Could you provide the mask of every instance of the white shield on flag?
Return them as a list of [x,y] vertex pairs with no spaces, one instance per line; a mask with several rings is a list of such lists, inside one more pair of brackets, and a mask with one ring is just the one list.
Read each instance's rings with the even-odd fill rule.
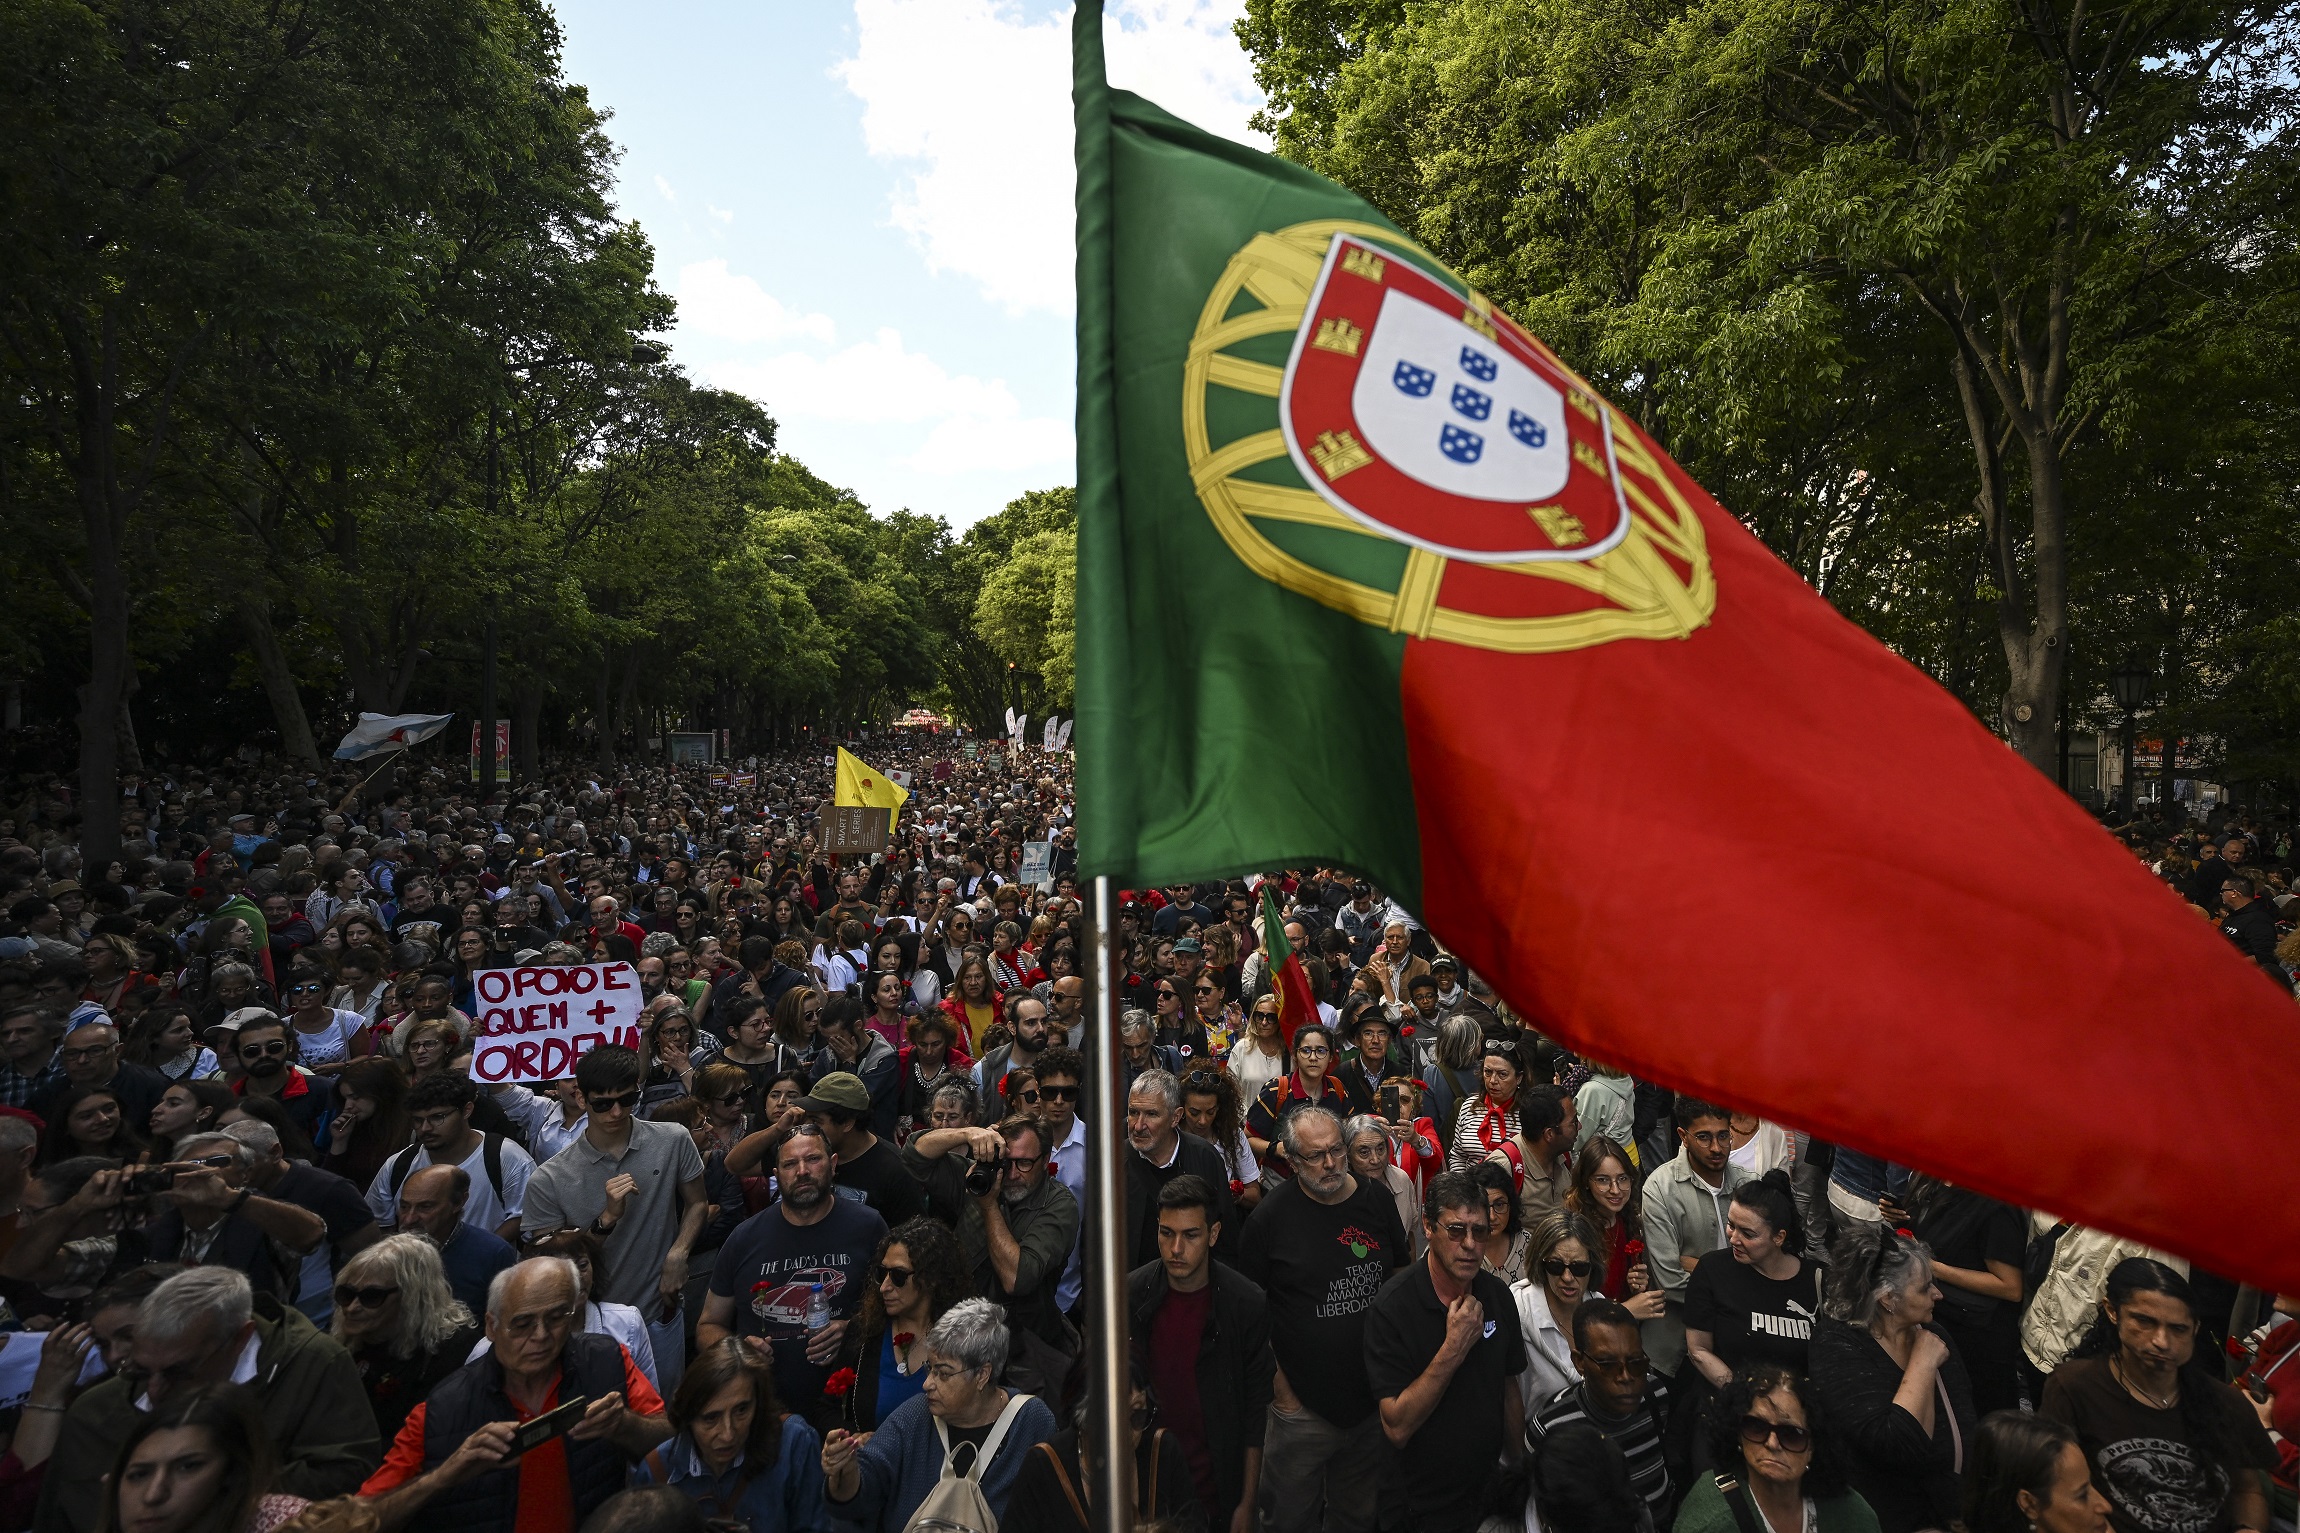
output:
[[1354,384],[1351,403],[1367,444],[1379,457],[1411,478],[1434,489],[1478,500],[1519,503],[1549,500],[1564,488],[1572,467],[1563,395],[1490,338],[1411,294],[1393,288],[1385,293]]

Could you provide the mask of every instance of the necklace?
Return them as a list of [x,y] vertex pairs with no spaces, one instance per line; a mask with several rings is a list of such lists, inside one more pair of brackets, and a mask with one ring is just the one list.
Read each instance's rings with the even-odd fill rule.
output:
[[2136,1385],[2125,1375],[2116,1358],[2110,1359],[2110,1371],[2120,1385],[2137,1398],[2159,1410],[2171,1410],[2177,1405],[2179,1398],[2177,1386],[2169,1396],[2160,1398]]

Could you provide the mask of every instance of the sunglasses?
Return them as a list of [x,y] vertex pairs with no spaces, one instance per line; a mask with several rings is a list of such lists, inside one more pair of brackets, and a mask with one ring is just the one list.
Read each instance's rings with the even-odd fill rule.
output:
[[586,1104],[592,1113],[604,1113],[613,1109],[620,1109],[627,1112],[635,1110],[642,1099],[642,1093],[637,1090],[611,1096],[586,1096]]
[[1803,1452],[1811,1446],[1811,1434],[1806,1427],[1786,1423],[1769,1421],[1752,1413],[1743,1417],[1738,1425],[1738,1434],[1743,1441],[1752,1445],[1762,1445],[1777,1438],[1780,1447],[1787,1452]]
[[1180,992],[1169,986],[1158,986],[1153,993],[1160,998],[1176,998]]
[[399,1293],[396,1287],[387,1286],[355,1287],[348,1285],[337,1285],[334,1290],[334,1297],[338,1306],[346,1309],[357,1306],[373,1309],[381,1307]]
[[914,1275],[912,1269],[883,1265],[877,1270],[880,1279],[898,1289],[906,1287]]
[[285,1055],[288,1051],[288,1044],[283,1040],[273,1040],[268,1043],[243,1045],[237,1050],[239,1057],[250,1059],[271,1056]]
[[328,988],[325,983],[316,981],[296,984],[289,988],[289,994],[322,993]]
[[1543,1272],[1552,1277],[1563,1276],[1570,1272],[1574,1276],[1586,1279],[1595,1271],[1596,1264],[1590,1260],[1571,1261],[1555,1258],[1546,1258],[1540,1264]]
[[1040,1096],[1047,1101],[1075,1101],[1079,1099],[1080,1089],[1077,1085],[1063,1085],[1042,1084],[1039,1089]]

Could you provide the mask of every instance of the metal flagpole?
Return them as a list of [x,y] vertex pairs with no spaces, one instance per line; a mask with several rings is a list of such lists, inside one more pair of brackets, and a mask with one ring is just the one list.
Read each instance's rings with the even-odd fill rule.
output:
[[1094,881],[1096,914],[1095,999],[1085,1050],[1084,1112],[1088,1145],[1084,1268],[1090,1392],[1095,1405],[1082,1440],[1095,1444],[1088,1488],[1102,1529],[1131,1527],[1133,1456],[1129,1440],[1130,1389],[1127,1286],[1125,1094],[1123,1088],[1123,1056],[1117,1042],[1123,968],[1111,879],[1099,875]]

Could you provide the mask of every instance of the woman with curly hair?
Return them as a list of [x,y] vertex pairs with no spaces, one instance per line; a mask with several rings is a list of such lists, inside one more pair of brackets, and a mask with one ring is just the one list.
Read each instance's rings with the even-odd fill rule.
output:
[[1833,1444],[1815,1392],[1796,1370],[1759,1361],[1737,1372],[1712,1400],[1707,1417],[1714,1474],[1696,1475],[1676,1518],[1675,1533],[1732,1533],[1749,1526],[1814,1533],[1879,1533],[1878,1516],[1850,1486],[1832,1454]]
[[925,1338],[936,1322],[956,1303],[975,1296],[974,1284],[956,1235],[941,1222],[920,1216],[897,1226],[883,1239],[874,1258],[871,1277],[844,1361],[856,1371],[856,1382],[845,1401],[845,1423],[850,1429],[872,1430],[905,1401],[921,1393],[926,1356]]

